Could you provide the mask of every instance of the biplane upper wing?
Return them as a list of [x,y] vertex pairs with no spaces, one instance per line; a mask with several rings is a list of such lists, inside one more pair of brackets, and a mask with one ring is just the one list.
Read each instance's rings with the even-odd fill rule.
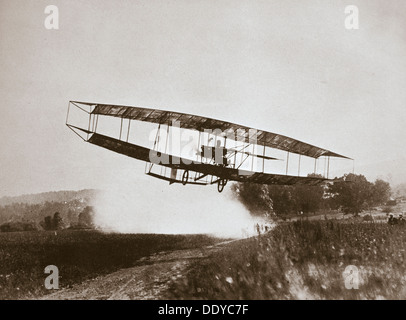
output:
[[[228,130],[232,130],[237,134],[237,138],[247,141],[250,139],[256,139],[257,144],[306,156],[314,158],[318,158],[322,156],[336,157],[350,159],[350,158],[322,148],[282,135],[228,122],[190,114],[140,107],[125,106],[72,101],[72,103],[78,103],[93,106],[91,114],[98,115],[103,115],[135,120],[161,124],[165,124],[177,122],[181,128],[190,129],[195,129],[201,131],[208,129],[214,130],[219,128],[223,133]],[[254,130],[256,137],[247,137]]]

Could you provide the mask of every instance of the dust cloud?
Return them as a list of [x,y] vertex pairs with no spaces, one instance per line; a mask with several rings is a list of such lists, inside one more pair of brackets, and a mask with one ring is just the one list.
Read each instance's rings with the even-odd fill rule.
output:
[[251,216],[247,209],[237,200],[233,196],[228,184],[222,194],[217,193],[216,185],[208,186],[178,185],[180,184],[169,185],[165,182],[147,177],[144,183],[139,181],[130,183],[128,177],[125,184],[119,177],[114,181],[109,181],[108,186],[94,199],[92,204],[96,212],[95,221],[96,225],[105,230],[123,233],[148,233],[171,234],[209,234],[220,237],[242,238],[256,234],[256,224],[266,223],[263,219]]

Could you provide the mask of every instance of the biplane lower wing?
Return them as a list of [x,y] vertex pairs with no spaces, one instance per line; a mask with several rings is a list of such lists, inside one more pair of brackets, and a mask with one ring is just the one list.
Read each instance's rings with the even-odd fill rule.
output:
[[[194,161],[183,158],[161,153],[161,158],[168,159],[167,163],[155,163],[155,164],[170,168],[201,173],[204,177],[208,175],[219,177],[217,179],[243,182],[247,182],[272,185],[276,184],[291,185],[296,184],[315,185],[329,179],[314,177],[305,177],[256,172],[241,170],[233,168]],[[150,158],[150,152],[157,152],[148,148],[123,141],[94,132],[87,142],[133,158],[154,164]],[[149,173],[152,176],[172,182],[180,182],[174,179],[164,177]],[[190,182],[186,182],[189,184],[205,184],[207,183]]]

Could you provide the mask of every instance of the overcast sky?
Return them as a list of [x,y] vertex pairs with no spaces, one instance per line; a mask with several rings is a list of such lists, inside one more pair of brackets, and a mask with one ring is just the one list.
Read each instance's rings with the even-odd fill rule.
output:
[[[64,125],[68,101],[73,100],[143,106],[196,114],[225,120],[286,135],[355,158],[355,172],[365,174],[370,181],[380,176],[394,183],[406,182],[406,123],[406,2],[402,0],[328,1],[321,0],[299,1],[222,1],[198,0],[159,1],[0,0],[0,88],[1,104],[0,127],[0,196],[68,189],[103,188],[135,181],[143,187],[145,193],[167,193],[167,197],[179,195],[179,187],[173,187],[143,175],[145,164],[83,142]],[[347,30],[344,26],[344,7],[351,4],[359,7],[359,30]],[[59,8],[59,30],[46,30],[44,8],[51,3]],[[214,187],[185,190],[186,196],[212,194]]]

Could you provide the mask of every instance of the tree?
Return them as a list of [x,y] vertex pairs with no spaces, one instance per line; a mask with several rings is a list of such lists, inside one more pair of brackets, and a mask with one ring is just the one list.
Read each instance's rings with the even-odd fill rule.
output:
[[87,205],[79,215],[79,225],[82,225],[88,227],[94,227],[94,211],[93,207]]
[[273,205],[273,211],[277,214],[286,214],[291,213],[295,210],[296,202],[293,196],[293,190],[292,186],[271,185],[267,186],[268,195],[272,201]]
[[239,182],[232,185],[232,190],[245,207],[254,215],[266,215],[272,212],[273,208],[273,203],[268,191],[267,186],[258,184],[252,183]]
[[[319,184],[315,185],[296,185],[292,186],[292,196],[295,202],[294,211],[300,211],[304,213],[315,212],[321,208],[324,203],[325,188],[325,184]],[[308,177],[323,178],[323,176],[318,174],[309,174]]]
[[321,207],[323,202],[324,188],[322,185],[311,186],[303,185],[298,185],[293,188],[293,197],[295,200],[295,209],[304,213],[314,212],[318,211]]
[[58,230],[63,229],[64,225],[63,224],[63,220],[59,212],[55,212],[52,223],[53,227],[53,230]]
[[44,218],[44,222],[43,227],[45,230],[51,230],[53,229],[53,225],[52,218],[51,216],[47,216]]
[[329,188],[330,194],[336,206],[341,208],[346,213],[353,213],[357,215],[369,205],[373,196],[373,184],[366,179],[363,175],[347,174],[342,177],[338,178]]
[[380,179],[377,179],[374,184],[372,188],[372,199],[371,204],[374,205],[380,205],[384,204],[389,200],[391,191],[391,188],[389,183]]

